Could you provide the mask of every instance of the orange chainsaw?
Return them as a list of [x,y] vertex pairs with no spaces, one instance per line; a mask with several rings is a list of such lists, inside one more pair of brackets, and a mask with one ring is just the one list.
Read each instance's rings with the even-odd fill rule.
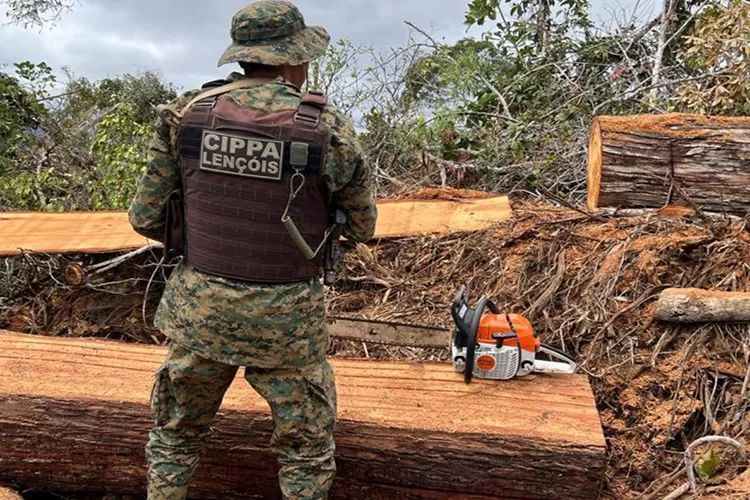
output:
[[[487,298],[482,298],[473,310],[465,300],[466,286],[462,285],[456,294],[451,309],[455,326],[451,343],[453,366],[459,372],[464,374],[465,382],[470,383],[473,376],[481,378],[505,380],[534,373],[558,373],[571,374],[575,372],[576,364],[573,358],[564,352],[541,342],[534,332],[531,323],[525,317],[515,314],[502,313],[492,301]],[[539,352],[563,362],[537,359]]]

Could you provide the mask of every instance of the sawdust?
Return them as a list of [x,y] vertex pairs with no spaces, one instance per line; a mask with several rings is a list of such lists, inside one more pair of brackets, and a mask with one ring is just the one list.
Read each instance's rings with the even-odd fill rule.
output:
[[707,496],[714,498],[720,498],[726,500],[748,500],[750,497],[750,468],[733,479],[720,486],[713,488],[709,491]]
[[[608,469],[604,498],[630,499],[646,492],[679,465],[684,448],[696,438],[718,430],[748,443],[750,416],[740,395],[748,365],[741,344],[750,342],[747,326],[714,324],[685,326],[652,321],[655,302],[664,287],[692,287],[722,291],[750,291],[750,240],[742,222],[693,216],[662,217],[653,212],[635,215],[593,217],[563,208],[516,204],[513,218],[484,231],[440,236],[426,236],[347,248],[342,280],[327,293],[328,309],[336,315],[450,327],[449,303],[460,284],[467,284],[472,303],[487,295],[506,311],[528,314],[541,338],[572,353],[590,376],[608,445]],[[60,287],[53,279],[63,281],[66,263],[78,260],[84,269],[113,255],[56,257],[36,256],[31,264],[13,258],[7,261],[14,284],[0,295],[9,297],[0,311],[0,327],[73,336],[99,336],[151,343],[164,340],[159,332],[145,327],[140,313],[146,286],[157,257],[146,254],[128,261],[102,275],[88,276],[83,286]],[[431,350],[334,341],[330,354],[386,359],[446,360],[447,350]],[[146,302],[146,324],[150,323],[169,269],[156,275]],[[743,471],[726,472],[721,476],[728,482]],[[557,269],[563,253],[563,269]]]

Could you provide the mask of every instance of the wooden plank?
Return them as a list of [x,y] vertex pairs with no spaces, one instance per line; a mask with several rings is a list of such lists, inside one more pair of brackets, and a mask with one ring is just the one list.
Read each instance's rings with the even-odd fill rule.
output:
[[[132,230],[126,212],[12,213],[0,213],[0,256],[17,255],[25,251],[56,253],[83,252],[109,252],[136,249],[150,242]],[[508,219],[512,215],[507,196],[493,198],[457,201],[453,200],[385,200],[378,202],[379,215],[374,238],[391,238],[483,229],[496,222]]]
[[[338,473],[331,499],[538,498],[595,499],[605,466],[605,444],[593,396],[585,376],[533,376],[506,382],[478,380],[468,386],[449,364],[393,362],[333,359],[339,397],[338,421],[336,429]],[[142,495],[145,469],[143,449],[150,425],[147,404],[154,373],[166,353],[164,348],[96,340],[49,338],[0,331],[0,482],[47,491],[90,491]],[[191,493],[198,498],[279,498],[275,461],[267,446],[272,428],[268,407],[244,382],[240,374],[228,393],[216,422]]]
[[510,218],[512,214],[508,198],[503,196],[483,199],[460,200],[384,200],[378,203],[379,213],[375,238],[387,238],[417,236],[423,234],[440,234],[459,231],[473,231],[485,229],[493,224]]
[[149,244],[149,240],[134,232],[129,224],[127,212],[87,212],[49,213],[30,212],[26,213],[0,213],[0,256],[19,254],[23,251],[46,252],[50,253],[103,252],[135,249]]
[[328,316],[327,327],[330,335],[336,338],[394,345],[433,348],[447,348],[450,344],[450,330],[390,322],[385,322]]

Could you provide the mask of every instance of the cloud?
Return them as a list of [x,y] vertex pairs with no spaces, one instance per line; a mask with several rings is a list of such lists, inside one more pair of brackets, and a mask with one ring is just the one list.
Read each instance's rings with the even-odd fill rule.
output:
[[[66,14],[56,26],[38,30],[4,26],[0,31],[0,65],[25,60],[36,62],[45,61],[56,70],[66,66],[76,75],[96,79],[131,72],[155,70],[181,88],[194,87],[205,81],[224,76],[230,68],[217,68],[216,61],[229,42],[229,29],[231,17],[244,3],[226,0],[217,0],[212,3],[195,0],[133,0],[126,2],[119,0],[83,0],[73,12]],[[465,3],[459,0],[337,0],[323,2],[312,0],[300,0],[296,3],[305,16],[308,24],[325,26],[333,40],[345,38],[356,44],[365,44],[383,48],[405,43],[409,31],[404,21],[409,20],[423,26],[439,38],[454,40],[463,35],[464,28],[462,24]]]
[[[229,28],[232,15],[246,3],[232,0],[215,0],[211,2],[192,0],[81,0],[72,13],[67,13],[56,26],[39,31],[10,26],[0,27],[0,64],[10,64],[23,60],[35,62],[45,61],[56,70],[66,66],[76,75],[95,79],[148,70],[155,71],[182,89],[192,88],[206,81],[225,76],[231,67],[217,68],[216,62],[229,42]],[[403,21],[411,21],[431,33],[435,38],[453,42],[466,34],[462,22],[468,0],[296,0],[309,25],[322,25],[329,31],[333,40],[348,39],[357,45],[371,45],[381,49],[406,43],[410,31]],[[612,9],[607,9],[606,5],[618,5],[626,10],[636,4],[643,8],[655,5],[655,0],[595,0],[593,12],[600,17],[611,16]],[[0,5],[0,17],[5,15]]]

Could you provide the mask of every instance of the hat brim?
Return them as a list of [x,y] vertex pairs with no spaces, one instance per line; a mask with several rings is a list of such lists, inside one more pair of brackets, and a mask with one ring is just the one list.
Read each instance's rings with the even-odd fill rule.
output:
[[242,44],[233,42],[225,51],[219,60],[218,66],[236,62],[245,62],[276,66],[288,65],[292,66],[299,65],[317,58],[324,54],[330,41],[330,36],[324,28],[317,26],[310,26],[288,36],[250,42]]

